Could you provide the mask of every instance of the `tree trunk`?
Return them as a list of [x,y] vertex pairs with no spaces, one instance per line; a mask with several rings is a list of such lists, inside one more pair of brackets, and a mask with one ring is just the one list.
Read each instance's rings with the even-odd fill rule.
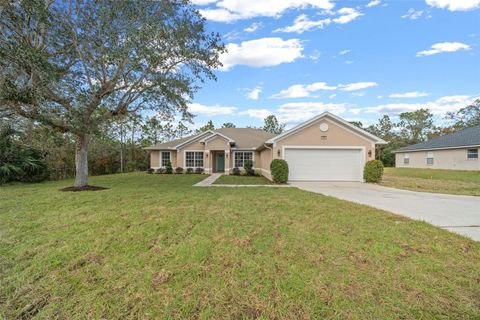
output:
[[88,135],[85,134],[81,135],[76,135],[76,151],[75,158],[76,174],[75,178],[74,187],[83,187],[88,185]]

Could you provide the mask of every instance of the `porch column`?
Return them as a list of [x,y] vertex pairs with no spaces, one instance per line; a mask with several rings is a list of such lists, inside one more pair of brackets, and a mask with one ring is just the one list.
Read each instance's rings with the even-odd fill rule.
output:
[[225,156],[224,155],[225,163],[225,174],[229,174],[230,170],[231,155],[230,150],[224,150]]
[[212,173],[213,171],[212,164],[213,166],[212,154],[210,150],[205,150],[206,162],[205,160],[206,166],[203,166],[206,168],[205,173]]

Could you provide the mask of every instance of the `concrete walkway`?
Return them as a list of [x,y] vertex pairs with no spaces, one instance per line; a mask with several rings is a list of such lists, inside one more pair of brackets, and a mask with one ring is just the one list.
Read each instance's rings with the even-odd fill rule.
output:
[[405,216],[417,220],[422,220],[437,226],[466,236],[478,241],[480,241],[480,197],[417,192],[384,187],[373,184],[354,182],[291,182],[292,185],[301,189],[335,197],[342,199],[367,205]]
[[213,173],[208,177],[201,181],[195,184],[194,186],[199,187],[208,187],[212,185],[222,174],[223,173]]

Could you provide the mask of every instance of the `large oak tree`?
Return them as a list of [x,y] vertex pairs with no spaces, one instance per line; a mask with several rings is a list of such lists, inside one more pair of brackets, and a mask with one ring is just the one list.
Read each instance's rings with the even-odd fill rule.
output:
[[210,34],[205,31],[205,21],[188,1],[42,0],[0,0],[0,105],[17,114],[50,126],[61,132],[69,132],[76,137],[76,187],[86,186],[88,181],[88,161],[87,155],[89,136],[95,132],[101,124],[118,116],[152,110],[167,118],[179,112],[188,119],[187,102],[191,99],[199,84],[206,79],[215,79],[213,70],[220,66],[219,55],[225,50],[218,34]]

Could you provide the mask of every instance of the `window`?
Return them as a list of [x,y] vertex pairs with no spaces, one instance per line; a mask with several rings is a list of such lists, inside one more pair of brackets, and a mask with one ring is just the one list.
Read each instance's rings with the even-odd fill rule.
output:
[[235,152],[234,155],[234,161],[235,167],[239,167],[238,168],[244,167],[244,162],[247,160],[253,161],[253,152]]
[[478,149],[467,149],[467,159],[470,160],[477,160],[478,158]]
[[405,165],[409,164],[409,154],[404,154],[404,161],[403,161]]
[[433,152],[427,152],[427,165],[433,165],[434,163],[434,159]]
[[187,151],[185,154],[185,163],[187,168],[190,167],[202,167],[204,166],[203,159],[204,153],[202,152],[195,152]]
[[168,163],[169,161],[170,163],[170,152],[161,152],[161,167],[166,167]]

